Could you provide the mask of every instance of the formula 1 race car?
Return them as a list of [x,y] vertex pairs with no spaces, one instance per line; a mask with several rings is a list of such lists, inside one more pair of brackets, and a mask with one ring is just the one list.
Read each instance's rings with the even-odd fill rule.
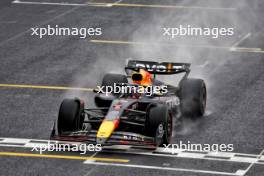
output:
[[[97,93],[94,100],[97,108],[85,108],[84,101],[77,98],[73,99],[65,99],[61,104],[57,121],[57,125],[54,124],[50,139],[57,140],[82,142],[105,145],[118,145],[149,146],[155,147],[170,143],[174,124],[182,117],[198,118],[203,116],[205,111],[207,94],[206,91],[206,86],[203,80],[199,79],[192,79],[188,78],[190,71],[190,63],[173,63],[161,62],[163,63],[145,61],[129,60],[125,69],[127,75],[117,74],[106,74],[103,79],[101,86],[94,90]],[[156,79],[156,75],[169,75],[183,73],[184,74],[177,86],[169,85],[162,82]],[[111,92],[107,91],[108,88],[118,87],[120,91]]]

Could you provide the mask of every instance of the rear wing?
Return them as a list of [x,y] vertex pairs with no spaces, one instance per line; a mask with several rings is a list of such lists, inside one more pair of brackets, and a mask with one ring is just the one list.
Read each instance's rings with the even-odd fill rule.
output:
[[126,71],[128,69],[132,70],[137,71],[140,69],[143,69],[147,71],[152,74],[162,74],[166,75],[173,74],[181,73],[185,72],[185,73],[189,74],[190,70],[190,63],[181,63],[163,62],[159,63],[159,62],[146,61],[130,60],[129,60],[126,67],[125,66]]

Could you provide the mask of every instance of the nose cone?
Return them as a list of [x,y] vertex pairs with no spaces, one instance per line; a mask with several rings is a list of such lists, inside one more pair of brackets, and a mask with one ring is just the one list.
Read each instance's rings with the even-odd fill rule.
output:
[[114,121],[110,121],[104,120],[101,125],[97,133],[97,137],[96,135],[97,139],[97,143],[102,144],[106,142],[108,138],[109,138],[116,127],[116,123]]

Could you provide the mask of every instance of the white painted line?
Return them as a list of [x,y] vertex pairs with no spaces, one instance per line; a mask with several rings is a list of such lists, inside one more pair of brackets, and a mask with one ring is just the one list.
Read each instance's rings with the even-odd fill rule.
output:
[[155,152],[165,153],[169,153],[174,154],[180,153],[185,150],[181,149],[175,148],[162,148],[160,147],[156,149]]
[[230,159],[231,161],[238,162],[255,163],[257,163],[258,159],[256,158],[252,158],[238,157],[234,157]]
[[[208,155],[196,154],[194,153],[193,155],[189,154],[188,155],[184,154],[175,154],[175,155],[168,153],[167,154],[163,153],[164,154],[159,153],[145,152],[128,151],[117,151],[113,150],[111,151],[107,150],[102,152],[110,153],[127,154],[141,155],[152,156],[167,157],[174,158],[178,158],[195,159],[203,160],[218,161],[232,162],[241,163],[251,163],[252,161],[252,157],[247,157],[242,159],[244,160],[230,159],[222,159],[219,155],[219,158],[215,157],[214,158],[208,157],[204,157]],[[264,163],[256,162],[258,164],[264,164]]]
[[189,158],[201,158],[205,157],[205,154],[195,153],[187,153],[184,152],[180,153],[177,155],[178,157]]
[[[254,166],[255,163],[256,165],[256,162],[252,162],[248,167],[247,169],[243,171],[243,175],[241,176],[245,176],[248,171]],[[258,160],[261,159],[261,158],[264,153],[264,148],[257,157]]]
[[236,174],[241,175],[239,176],[243,176],[245,171],[243,170],[237,170]]
[[95,162],[93,163],[85,161],[84,160],[84,164],[99,165],[109,166],[126,167],[134,168],[149,169],[159,170],[172,171],[190,172],[195,173],[215,174],[222,175],[226,175],[241,176],[236,173],[228,172],[212,171],[206,170],[186,169],[182,168],[164,167],[155,166],[145,165],[140,165],[128,164],[110,163]]
[[51,147],[52,146],[50,146],[47,144],[43,144],[37,143],[39,144],[30,143],[28,143],[23,147],[28,148],[32,148],[39,149],[43,148],[47,149]]
[[113,146],[104,146],[104,149],[113,149],[124,150],[128,150],[132,147],[128,145],[115,145]]
[[208,156],[217,157],[230,157],[230,158],[234,157],[235,153],[223,152],[210,152],[206,155]]
[[0,142],[0,147],[8,147],[21,148],[27,148],[23,145],[9,144],[1,144]]
[[[83,176],[88,176],[96,169],[98,168],[94,167],[92,169],[88,169],[90,170]],[[91,157],[91,158],[95,157],[98,153],[99,152],[95,152]],[[94,160],[90,160],[90,162],[96,162]],[[88,160],[87,161],[88,163]]]
[[249,33],[247,34],[239,40],[232,45],[231,48],[235,48],[236,47],[245,40],[251,36],[251,33]]
[[[172,150],[174,153],[169,152],[163,148],[158,148],[154,151],[142,150],[137,149],[133,149],[132,146],[126,145],[116,145],[114,146],[110,146],[104,147],[108,150],[103,150],[103,152],[108,153],[127,154],[142,155],[149,156],[177,158],[196,159],[206,160],[221,161],[229,162],[246,163],[264,165],[264,163],[257,161],[264,159],[264,156],[257,157],[260,155],[246,154],[241,153],[221,152],[212,152],[198,153],[200,152],[195,153],[194,151],[190,152],[191,151],[178,150],[176,149]],[[50,140],[34,139],[12,138],[0,138],[1,139],[0,143],[0,147],[5,147],[28,148],[32,148],[49,147],[47,143],[53,144],[57,143],[58,144],[62,143],[65,144],[75,144],[79,145],[83,143],[79,142],[61,141]],[[123,150],[124,151],[120,151],[120,149]]]
[[20,143],[25,143],[25,144],[30,142],[31,139],[16,138],[4,138],[4,140],[2,141],[0,141],[0,143],[15,143],[13,144]]

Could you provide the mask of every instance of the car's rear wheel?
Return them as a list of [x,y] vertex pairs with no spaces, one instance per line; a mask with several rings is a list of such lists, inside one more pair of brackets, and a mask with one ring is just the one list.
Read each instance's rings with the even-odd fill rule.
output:
[[[117,93],[116,94],[113,92],[114,88],[114,84],[128,83],[128,80],[126,76],[121,74],[105,74],[102,81],[101,86],[103,87],[102,90],[106,93],[110,93],[115,96],[121,95]],[[112,101],[111,98],[107,97],[102,98],[100,95],[96,95],[94,100],[97,107],[108,107],[110,106]],[[110,87],[112,88],[112,92],[109,92],[110,90],[109,86]]]
[[109,91],[109,87],[112,87],[112,92],[106,92],[108,93],[112,93],[112,94],[117,96],[120,94],[116,92],[113,92],[114,88],[114,84],[117,84],[128,83],[128,80],[126,76],[121,74],[107,74],[103,77],[102,84],[100,85],[104,86],[104,89],[102,90],[106,91],[107,88],[105,87],[108,87],[108,91]]
[[180,84],[180,88],[179,95],[181,103],[181,111],[183,116],[185,117],[196,118],[201,117],[204,115],[206,107],[207,95],[206,85],[205,84],[203,80],[199,79],[184,79]]
[[57,123],[58,131],[59,134],[66,132],[76,131],[82,129],[84,120],[84,103],[78,99],[64,99],[61,104],[59,111],[58,119]]
[[147,114],[146,123],[145,133],[147,136],[154,137],[156,141],[155,141],[158,146],[162,146],[164,144],[169,144],[171,139],[172,133],[172,115],[169,111],[167,106],[165,105],[155,105],[150,107]]
[[105,74],[103,78],[102,83],[101,85],[104,86],[112,86],[113,88],[115,82],[117,84],[120,83],[128,83],[128,80],[126,76],[121,74]]

